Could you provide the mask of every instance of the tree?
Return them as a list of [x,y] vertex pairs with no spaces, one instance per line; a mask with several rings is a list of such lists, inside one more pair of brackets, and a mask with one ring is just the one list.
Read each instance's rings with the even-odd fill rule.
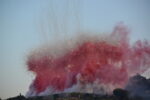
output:
[[128,91],[118,88],[114,90],[113,93],[119,100],[127,100],[128,98],[128,93],[129,95]]

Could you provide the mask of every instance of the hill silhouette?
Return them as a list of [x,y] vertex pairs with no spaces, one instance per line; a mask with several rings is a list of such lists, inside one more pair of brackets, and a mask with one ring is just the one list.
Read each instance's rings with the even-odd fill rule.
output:
[[114,90],[112,95],[109,95],[105,94],[107,95],[85,93],[62,93],[50,95],[42,96],[38,96],[28,97],[28,98],[20,94],[21,95],[14,97],[6,99],[9,100],[150,100],[150,79],[146,79],[146,78],[138,74],[139,75],[134,76],[130,78],[128,83],[126,87],[124,88],[126,89],[119,89],[119,88]]

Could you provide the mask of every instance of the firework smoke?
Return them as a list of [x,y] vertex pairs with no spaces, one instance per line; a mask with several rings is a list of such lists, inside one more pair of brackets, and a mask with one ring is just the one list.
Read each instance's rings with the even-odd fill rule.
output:
[[48,46],[44,46],[39,49],[34,51],[28,56],[27,65],[29,70],[35,74],[35,78],[33,81],[27,94],[27,96],[44,95],[63,92],[77,92],[100,93],[110,93],[115,88],[124,88],[129,78],[137,73],[141,74],[149,68],[150,64],[150,46],[147,41],[142,41],[138,40],[135,44],[131,45],[129,44],[129,40],[128,36],[129,32],[125,26],[121,25],[118,25],[114,28],[113,32],[106,36],[89,36],[81,35],[83,36],[74,37],[74,39],[65,42],[58,45]]

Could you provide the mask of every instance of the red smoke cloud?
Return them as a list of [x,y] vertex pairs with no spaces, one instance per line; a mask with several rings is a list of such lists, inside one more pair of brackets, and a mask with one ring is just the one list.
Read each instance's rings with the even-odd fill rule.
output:
[[[67,52],[60,56],[55,57],[47,52],[41,51],[43,55],[38,54],[34,55],[33,54],[28,57],[27,66],[28,64],[28,70],[34,72],[36,77],[32,84],[35,90],[36,95],[37,94],[45,90],[49,87],[50,87],[55,91],[63,91],[68,88],[70,88],[77,83],[78,80],[82,84],[91,83],[91,85],[94,81],[99,80],[99,84],[103,83],[107,85],[108,84],[117,85],[121,87],[125,87],[124,86],[128,80],[129,77],[137,73],[142,73],[147,69],[149,68],[150,64],[150,46],[147,41],[141,42],[143,41],[137,41],[132,47],[129,43],[128,34],[129,33],[125,26],[121,26],[123,25],[118,25],[110,35],[108,39],[111,41],[107,40],[97,40],[89,39],[85,40],[81,43],[80,44],[75,46]],[[51,49],[48,50],[51,51]],[[79,78],[76,77],[79,76]]]

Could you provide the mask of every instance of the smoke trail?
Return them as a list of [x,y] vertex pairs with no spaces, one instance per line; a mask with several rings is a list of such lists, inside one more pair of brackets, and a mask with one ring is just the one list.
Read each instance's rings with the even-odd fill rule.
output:
[[[69,3],[65,5],[66,13],[55,13],[53,6],[53,2],[51,2],[51,8],[47,16],[46,22],[49,22],[45,29],[43,29],[43,33],[47,39],[48,36],[47,33],[53,33],[54,39],[49,39],[56,42],[48,41],[46,44],[35,50],[30,53],[27,59],[27,66],[28,70],[34,73],[35,77],[28,91],[27,96],[45,95],[56,93],[67,92],[79,92],[98,93],[102,94],[111,93],[114,88],[124,88],[129,78],[137,73],[141,74],[149,68],[150,64],[150,46],[148,42],[139,40],[132,45],[129,44],[129,30],[123,25],[121,23],[114,27],[114,29],[111,33],[107,34],[99,35],[92,35],[92,33],[84,32],[81,31],[81,25],[79,19],[78,12],[77,8],[78,2],[69,4]],[[67,39],[64,37],[69,35],[72,39]],[[73,32],[77,34],[71,37],[70,35]],[[65,33],[65,36],[64,36],[60,33]],[[69,10],[74,9],[75,11]]]
[[54,93],[67,92],[82,92],[99,93],[103,94],[104,93],[110,93],[115,88],[124,88],[129,78],[137,73],[143,74],[142,73],[149,68],[150,64],[150,44],[146,41],[142,41],[138,40],[134,45],[130,45],[128,36],[129,32],[127,28],[119,23],[110,34],[103,36],[104,35],[97,36],[99,35],[82,35],[74,37],[71,42],[70,40],[62,42],[60,41],[56,44],[47,46],[43,46],[40,48],[32,52],[28,57],[27,63],[29,71],[33,72],[36,76],[27,94],[27,96],[41,95],[45,95]]

